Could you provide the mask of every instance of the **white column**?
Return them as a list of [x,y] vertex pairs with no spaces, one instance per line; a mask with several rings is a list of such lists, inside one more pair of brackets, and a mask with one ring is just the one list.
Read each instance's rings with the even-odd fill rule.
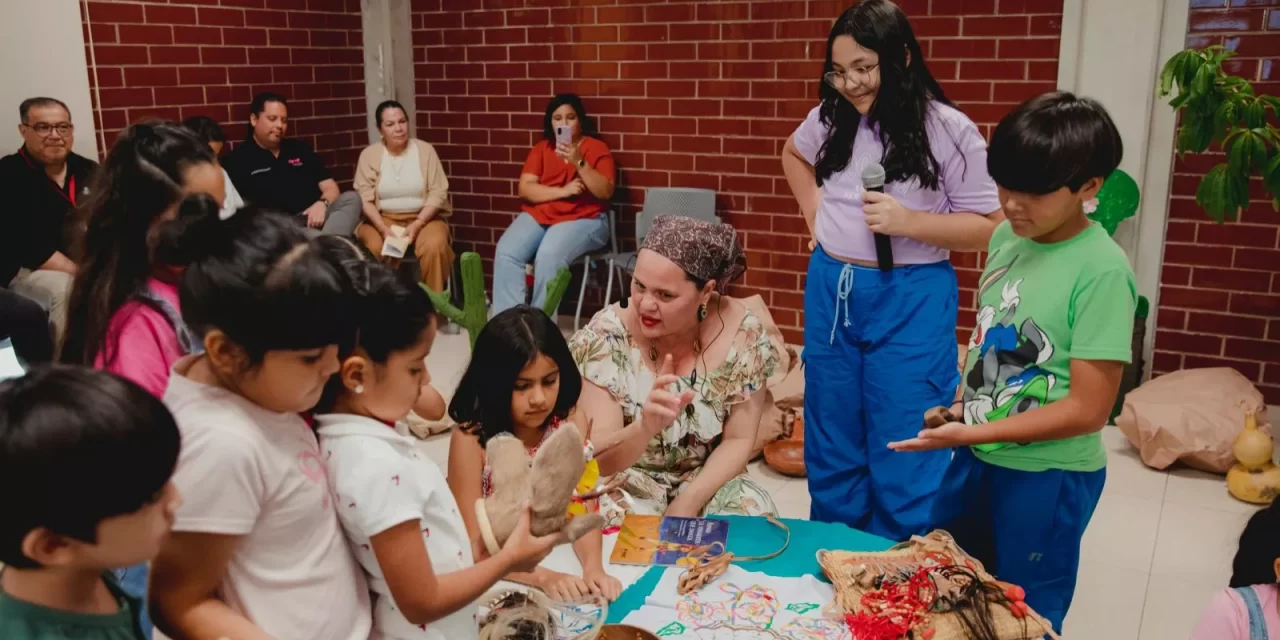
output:
[[362,0],[362,17],[365,71],[366,96],[370,142],[380,140],[380,133],[372,120],[377,104],[389,99],[397,100],[404,106],[410,122],[410,136],[416,135],[416,109],[410,0]]
[[1150,363],[1154,340],[1154,329],[1165,240],[1176,119],[1166,100],[1156,98],[1157,75],[1166,60],[1184,48],[1190,0],[1064,0],[1064,9],[1058,83],[1059,88],[1097,99],[1107,108],[1121,132],[1125,150],[1121,168],[1133,177],[1142,192],[1138,215],[1119,226],[1115,238],[1128,254],[1136,273],[1139,292],[1152,302],[1145,347],[1146,361]]

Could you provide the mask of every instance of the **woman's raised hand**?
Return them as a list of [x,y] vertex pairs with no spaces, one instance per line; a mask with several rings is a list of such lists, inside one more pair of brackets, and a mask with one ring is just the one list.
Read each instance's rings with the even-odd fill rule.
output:
[[572,143],[558,143],[556,153],[569,164],[576,165],[581,160],[580,145],[579,141]]
[[678,395],[671,391],[670,387],[678,383],[680,379],[674,372],[673,358],[668,354],[664,359],[651,391],[642,409],[641,421],[642,427],[650,438],[662,432],[674,422],[681,411],[693,401],[695,395],[691,389]]

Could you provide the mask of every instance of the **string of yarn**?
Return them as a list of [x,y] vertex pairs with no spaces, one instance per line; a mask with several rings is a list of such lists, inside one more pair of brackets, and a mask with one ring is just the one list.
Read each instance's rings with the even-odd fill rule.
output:
[[[725,573],[731,563],[741,563],[768,560],[780,556],[789,546],[791,535],[790,529],[773,515],[767,515],[766,518],[769,523],[781,529],[785,534],[785,540],[781,547],[771,553],[763,555],[738,557],[725,549],[723,543],[718,542],[695,549],[686,555],[686,559],[695,562],[679,577],[677,591],[682,596],[700,589]],[[712,555],[718,549],[721,553]]]

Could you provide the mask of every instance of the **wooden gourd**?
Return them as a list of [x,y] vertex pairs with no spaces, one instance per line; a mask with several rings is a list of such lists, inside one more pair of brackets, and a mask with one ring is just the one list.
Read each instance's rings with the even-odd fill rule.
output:
[[1246,414],[1244,430],[1236,437],[1233,446],[1233,453],[1238,462],[1228,471],[1227,478],[1228,489],[1231,495],[1240,500],[1255,504],[1270,504],[1280,492],[1280,469],[1272,460],[1274,445],[1271,438],[1258,429],[1256,411],[1251,411]]

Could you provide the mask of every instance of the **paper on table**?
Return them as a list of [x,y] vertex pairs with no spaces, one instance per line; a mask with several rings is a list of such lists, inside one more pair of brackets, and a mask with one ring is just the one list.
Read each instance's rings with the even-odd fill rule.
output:
[[389,235],[385,238],[381,254],[382,256],[396,258],[404,258],[407,253],[409,241],[406,228],[399,225],[392,225],[389,230]]
[[19,362],[14,348],[9,338],[0,339],[0,380],[20,377],[25,374],[25,370]]
[[667,569],[643,607],[626,616],[623,623],[654,632],[666,640],[687,640],[767,638],[782,638],[798,640],[850,640],[850,634],[841,617],[829,614],[834,597],[833,587],[811,576],[780,578],[731,566],[726,573],[699,591],[683,596],[678,595],[676,589],[682,568]]

